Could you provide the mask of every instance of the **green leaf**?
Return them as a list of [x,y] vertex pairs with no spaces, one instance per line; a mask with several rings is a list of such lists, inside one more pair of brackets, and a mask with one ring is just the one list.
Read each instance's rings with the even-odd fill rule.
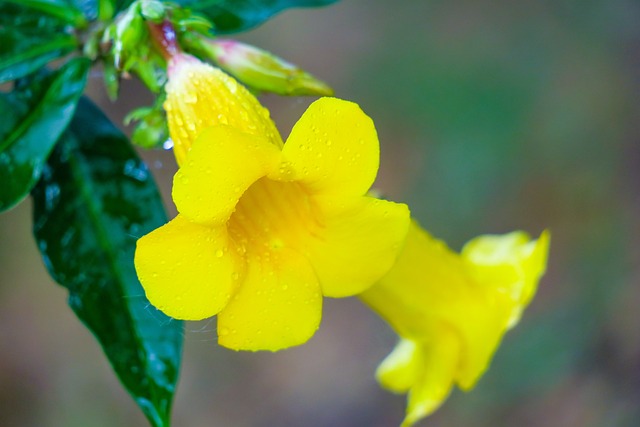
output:
[[29,86],[20,87],[8,94],[0,93],[0,110],[3,118],[0,122],[0,183],[0,212],[13,206],[26,196],[39,178],[44,164],[54,145],[66,128],[73,116],[78,101],[84,89],[90,61],[80,58],[75,58],[55,72],[45,76],[41,75],[31,80]]
[[45,14],[71,24],[79,24],[84,22],[84,17],[80,10],[74,7],[70,7],[69,3],[63,0],[3,0],[7,3],[14,3],[23,7],[33,13]]
[[7,31],[0,30],[0,44],[6,47],[11,46],[11,51],[0,51],[0,83],[20,78],[29,74],[44,66],[52,60],[60,57],[73,50],[76,46],[76,41],[73,37],[63,35],[41,40],[36,38],[24,39],[20,40],[21,35],[16,36],[11,30]]
[[5,2],[18,4],[27,8],[33,9],[57,18],[77,26],[81,26],[85,25],[87,21],[91,21],[96,19],[98,14],[98,4],[99,0],[4,0]]
[[49,61],[64,56],[78,46],[78,42],[74,36],[66,32],[65,24],[54,18],[42,15],[38,11],[3,2],[0,6],[0,83],[23,77],[46,65]]
[[34,203],[34,233],[46,266],[54,279],[69,290],[69,304],[76,314],[97,338],[120,380],[155,427],[170,426],[170,410],[179,370],[183,337],[182,322],[166,317],[150,305],[137,278],[133,262],[136,239],[167,222],[167,218],[153,178],[128,141],[93,104],[83,98],[69,128],[50,157],[39,182],[32,192]]
[[243,31],[256,26],[271,18],[274,15],[288,8],[297,7],[316,7],[330,5],[338,0],[175,0],[175,2],[185,7],[201,13],[210,19],[214,23],[216,33],[230,33]]

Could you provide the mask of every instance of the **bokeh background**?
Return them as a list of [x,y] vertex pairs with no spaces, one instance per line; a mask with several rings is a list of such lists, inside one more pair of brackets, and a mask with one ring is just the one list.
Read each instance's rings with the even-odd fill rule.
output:
[[[382,145],[382,163],[377,186],[392,199],[407,202],[424,227],[456,249],[474,235],[524,229],[537,236],[547,226],[553,232],[550,265],[537,296],[518,327],[507,335],[489,370],[472,393],[455,392],[444,407],[420,426],[640,426],[640,254],[638,217],[640,212],[640,3],[632,0],[497,1],[477,0],[437,1],[347,0],[323,9],[286,11],[260,28],[236,37],[275,52],[329,82],[340,97],[356,101],[375,120]],[[392,348],[396,339],[386,325],[355,299],[327,300],[322,328],[307,345],[275,354],[236,353],[216,346],[215,320],[187,324],[182,376],[173,408],[176,427],[397,426],[402,418],[406,399],[380,390],[372,377],[377,364]],[[31,204],[28,200],[0,217],[0,425],[7,427],[84,427],[147,426],[143,416],[121,388],[92,336],[80,325],[66,305],[66,291],[48,278],[31,236]],[[129,109],[150,101],[146,91],[134,82],[127,82],[119,104],[107,102],[98,74],[93,76],[89,93],[119,123]],[[265,96],[284,135],[311,100]],[[175,166],[169,151],[143,153],[163,189],[167,201]]]

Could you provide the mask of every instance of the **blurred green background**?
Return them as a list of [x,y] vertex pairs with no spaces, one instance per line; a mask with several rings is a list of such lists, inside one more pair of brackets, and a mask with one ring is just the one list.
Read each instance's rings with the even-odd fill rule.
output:
[[[638,219],[640,200],[640,3],[630,0],[512,1],[419,1],[347,0],[325,9],[287,11],[261,27],[237,38],[267,49],[299,65],[333,85],[338,97],[356,101],[375,120],[382,146],[382,163],[377,186],[391,199],[407,202],[424,227],[457,249],[474,235],[523,229],[537,235],[547,226],[553,232],[550,265],[538,294],[519,326],[507,335],[489,371],[471,394],[456,392],[440,411],[420,424],[424,426],[640,426],[640,252]],[[386,325],[355,299],[326,301],[322,328],[307,345],[275,354],[236,353],[216,346],[215,320],[187,324],[183,371],[173,411],[175,427],[366,426],[396,426],[402,418],[406,399],[380,390],[372,377],[376,365],[393,347],[396,338]],[[0,424],[4,427],[84,427],[145,426],[145,419],[116,381],[96,342],[72,315],[66,304],[66,292],[47,277],[31,235],[30,200],[0,217]],[[118,105],[107,102],[99,74],[92,76],[89,93],[118,122],[132,108],[151,99],[136,82],[127,82]],[[265,100],[284,136],[311,100],[267,96]],[[144,153],[164,192],[167,202],[175,166],[170,152],[157,151]]]

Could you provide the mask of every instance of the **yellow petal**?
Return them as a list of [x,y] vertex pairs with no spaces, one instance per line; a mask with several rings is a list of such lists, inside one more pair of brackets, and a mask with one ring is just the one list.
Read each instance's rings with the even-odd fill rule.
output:
[[317,279],[307,260],[296,252],[284,248],[259,257],[255,254],[247,253],[247,267],[246,276],[237,293],[218,317],[218,328],[219,344],[234,350],[267,350],[274,351],[305,343],[319,327],[321,314],[322,298]]
[[379,164],[379,145],[375,128],[373,122],[356,104],[334,98],[322,98],[312,103],[293,128],[283,150],[283,157],[286,162],[280,172],[280,176],[274,179],[301,181],[311,192],[349,195],[364,195],[374,182]]
[[412,222],[402,251],[393,267],[379,282],[359,296],[367,304],[389,322],[402,338],[413,343],[393,352],[380,368],[384,375],[380,377],[382,385],[395,391],[405,391],[409,385],[409,399],[404,426],[409,426],[436,410],[446,398],[454,383],[464,390],[471,389],[487,368],[505,332],[530,299],[545,268],[548,245],[548,236],[546,231],[537,242],[531,242],[526,234],[518,232],[503,236],[483,236],[468,243],[461,256],[450,250],[444,243],[433,238],[416,223]]
[[174,220],[144,236],[138,240],[135,255],[135,267],[140,281],[151,304],[171,317],[188,320],[198,320],[215,315],[226,305],[236,287],[236,281],[242,270],[242,261],[230,246],[225,229],[205,227],[191,222],[179,215]]
[[549,232],[545,231],[541,235],[539,239],[531,241],[529,235],[523,232],[514,232],[503,235],[490,235],[478,237],[468,242],[463,249],[461,254],[478,283],[482,284],[489,291],[506,298],[512,307],[508,324],[511,328],[518,322],[522,312],[535,293],[540,277],[545,273],[550,239]]
[[412,221],[403,250],[391,270],[375,285],[360,295],[361,299],[388,321],[401,336],[418,340],[428,340],[438,333],[440,325],[446,325],[460,335],[464,349],[459,361],[456,379],[463,388],[470,388],[485,370],[505,331],[509,308],[502,304],[475,281],[461,257],[452,251],[442,242],[432,237],[416,223]]
[[343,297],[358,294],[371,286],[389,270],[395,261],[403,245],[410,222],[407,205],[366,197],[350,198],[346,201],[330,197],[317,198],[318,205],[325,219],[324,228],[307,245],[307,254],[319,278],[324,296]]
[[422,370],[409,392],[406,416],[401,427],[409,427],[420,420],[429,415],[439,408],[449,395],[454,383],[454,378],[459,360],[460,350],[459,340],[453,331],[442,328],[432,341],[418,344],[422,358]]
[[204,224],[221,225],[228,220],[242,194],[256,181],[277,167],[281,154],[280,150],[263,138],[247,134],[227,126],[216,126],[205,130],[198,138],[185,162],[174,177],[172,196],[179,212],[192,221]]
[[220,70],[202,62],[192,56],[181,54],[175,56],[171,61],[168,68],[169,80],[166,86],[167,98],[164,105],[167,115],[169,129],[174,145],[174,153],[179,164],[183,163],[189,150],[200,133],[208,127],[216,125],[229,125],[241,131],[263,137],[279,147],[283,144],[279,134],[269,115],[269,111],[263,107],[251,93],[234,79]]
[[464,263],[442,242],[432,237],[415,222],[411,221],[405,243],[394,265],[385,276],[380,279],[378,283],[360,295],[361,299],[388,320],[400,335],[409,337],[420,336],[431,330],[424,327],[434,320],[442,317],[455,321],[460,321],[457,317],[457,313],[452,313],[451,308],[469,306],[479,299],[484,300],[484,294],[475,288],[466,272]]
[[419,344],[413,340],[401,338],[391,353],[381,362],[376,371],[376,378],[383,388],[397,393],[405,393],[409,391],[423,371],[423,358]]

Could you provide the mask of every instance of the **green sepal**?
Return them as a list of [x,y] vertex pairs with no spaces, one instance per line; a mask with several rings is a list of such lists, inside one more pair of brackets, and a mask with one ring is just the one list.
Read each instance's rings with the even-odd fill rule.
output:
[[[159,93],[166,82],[166,61],[157,50],[151,46],[151,40],[143,7],[147,7],[147,12],[158,18],[164,11],[164,7],[161,3],[150,1],[138,1],[131,4],[129,8],[121,13],[115,21],[105,29],[102,39],[102,43],[112,45],[112,49],[105,57],[104,65],[105,73],[105,82],[109,96],[113,101],[117,96],[120,77],[126,73],[135,73],[145,85],[154,93]],[[161,8],[158,8],[156,3],[160,4]]]
[[169,137],[166,114],[163,108],[163,104],[166,97],[166,93],[161,93],[156,99],[153,105],[148,107],[140,107],[130,112],[124,119],[124,124],[128,125],[133,122],[137,122],[132,134],[132,142],[135,144],[144,148],[153,148],[161,146]]

